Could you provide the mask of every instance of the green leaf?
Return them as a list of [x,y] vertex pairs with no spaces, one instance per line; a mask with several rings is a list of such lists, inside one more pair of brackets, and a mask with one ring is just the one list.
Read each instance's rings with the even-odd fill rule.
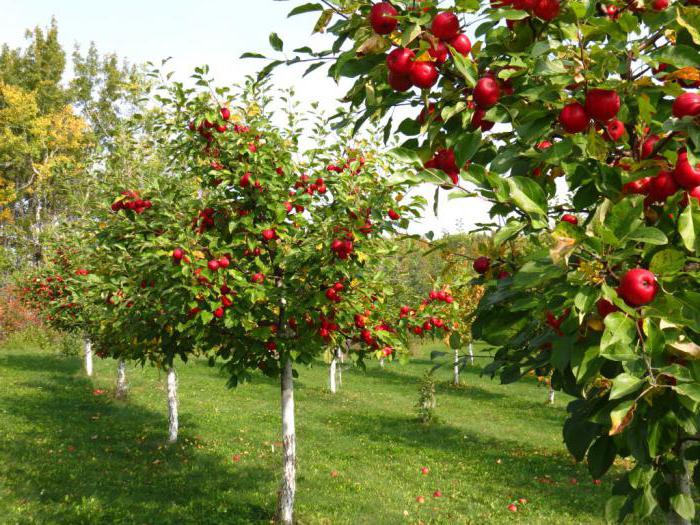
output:
[[678,228],[684,245],[690,252],[700,252],[700,213],[698,210],[698,205],[695,200],[691,198],[689,203],[680,215]]
[[324,32],[328,24],[331,20],[333,16],[334,12],[332,9],[327,9],[322,12],[314,27],[313,33],[320,33]]
[[288,18],[296,15],[316,11],[322,11],[323,9],[322,5],[318,3],[307,3],[296,7],[291,10],[288,15]]
[[687,397],[691,399],[695,402],[700,402],[700,384],[696,383],[684,383],[673,387],[678,393]]
[[566,446],[573,457],[578,461],[583,460],[589,447],[593,440],[598,434],[600,426],[596,424],[585,420],[577,419],[570,417],[565,421],[563,429],[563,435]]
[[546,216],[547,212],[547,201],[545,193],[539,184],[530,178],[522,177],[512,177],[507,180],[510,190],[510,197],[515,203],[520,208],[528,214],[539,216]]
[[658,276],[663,276],[673,274],[679,272],[684,268],[686,260],[685,255],[679,250],[673,248],[669,248],[657,252],[652,258],[649,266],[649,270]]
[[504,242],[515,236],[518,233],[526,227],[526,223],[513,219],[509,219],[504,226],[501,227],[495,234],[493,238],[493,242],[495,247],[500,246]]
[[606,316],[604,322],[605,326],[605,330],[601,339],[600,350],[600,355],[609,359],[616,361],[628,361],[637,359],[635,352],[636,341],[637,337],[636,327],[634,321],[621,312],[615,312]]
[[686,7],[678,5],[676,13],[676,21],[688,31],[693,41],[696,45],[700,45],[700,9],[696,7]]
[[657,503],[653,493],[651,485],[646,485],[643,491],[634,502],[634,511],[638,518],[647,518],[655,510]]
[[687,520],[692,520],[695,515],[695,504],[693,499],[690,495],[679,493],[670,497],[671,506],[678,515]]
[[622,373],[613,379],[613,386],[610,392],[609,400],[618,399],[627,395],[640,389],[645,380],[626,373]]
[[[481,132],[475,132],[471,133],[461,133],[454,147],[456,164],[461,167],[474,156],[474,155],[479,149],[482,143]],[[447,120],[444,115],[442,119]]]
[[277,51],[282,51],[283,49],[283,42],[279,36],[275,32],[271,33],[269,37],[269,41],[273,49]]
[[612,465],[616,455],[617,451],[613,438],[606,436],[600,436],[595,442],[588,451],[587,456],[587,460],[589,471],[594,479],[599,479],[607,472]]
[[249,52],[245,52],[247,53],[243,53],[240,57],[242,59],[249,58],[263,59],[267,58],[263,55],[259,53]]
[[653,227],[639,227],[628,236],[630,239],[641,242],[654,245],[663,245],[668,243],[668,239],[662,231]]
[[476,83],[477,73],[476,74],[474,63],[459,53],[453,51],[452,55],[455,66],[465,80],[468,87],[474,87]]
[[422,165],[420,158],[415,150],[409,148],[400,147],[392,149],[388,152],[389,156],[406,163],[411,164],[418,165]]

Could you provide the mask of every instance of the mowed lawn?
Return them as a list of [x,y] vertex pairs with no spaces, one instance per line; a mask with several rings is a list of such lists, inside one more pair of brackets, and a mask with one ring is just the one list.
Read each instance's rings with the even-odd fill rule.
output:
[[[96,360],[96,375],[91,381],[83,373],[80,359],[20,345],[0,346],[0,523],[180,524],[269,523],[274,511],[280,466],[279,385],[261,376],[233,391],[225,387],[225,377],[202,361],[179,366],[181,442],[173,448],[163,447],[168,424],[163,374],[155,369],[129,366],[130,398],[126,403],[113,400],[116,362]],[[450,368],[438,370],[438,423],[426,427],[417,422],[415,413],[420,377],[432,365],[428,354],[436,346],[421,349],[409,365],[390,364],[382,370],[374,361],[367,370],[345,369],[341,390],[334,396],[327,391],[327,367],[300,368],[296,389],[298,445],[297,519],[300,524],[388,524],[411,523],[478,524],[525,523],[570,524],[603,523],[603,509],[613,481],[606,477],[600,486],[594,485],[584,465],[575,465],[560,439],[567,398],[558,393],[554,407],[545,405],[546,391],[530,379],[507,387],[480,375],[478,366],[463,373],[463,387],[449,387]],[[528,498],[516,514],[507,511],[507,505],[519,498]]]

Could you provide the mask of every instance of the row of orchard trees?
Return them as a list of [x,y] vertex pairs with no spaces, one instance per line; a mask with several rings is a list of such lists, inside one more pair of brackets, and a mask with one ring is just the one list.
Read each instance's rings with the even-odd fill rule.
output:
[[278,520],[292,523],[296,467],[293,383],[298,369],[328,350],[347,347],[354,362],[372,356],[391,360],[403,354],[407,333],[442,336],[453,329],[459,305],[453,300],[427,301],[416,308],[398,305],[376,262],[392,253],[391,237],[406,226],[409,217],[419,213],[422,202],[405,197],[406,182],[394,182],[395,163],[377,155],[370,142],[329,141],[326,126],[316,121],[311,147],[301,153],[299,141],[304,131],[291,110],[287,129],[279,129],[270,122],[268,86],[251,82],[238,91],[211,86],[204,67],[195,74],[196,90],[175,82],[161,87],[152,97],[157,107],[134,118],[128,142],[108,159],[114,168],[136,173],[128,188],[113,188],[113,201],[96,203],[84,220],[68,222],[47,252],[46,264],[22,284],[26,297],[46,312],[47,319],[61,329],[81,332],[98,356],[118,360],[118,395],[125,395],[125,362],[146,363],[167,371],[170,443],[177,441],[177,391],[176,362],[202,356],[222,366],[231,387],[248,380],[255,370],[280,379],[283,446],[283,479],[278,501]]
[[[310,69],[329,64],[330,77],[353,79],[346,119],[353,122],[380,121],[388,137],[399,133],[405,140],[396,154],[415,163],[423,181],[436,181],[456,197],[478,196],[491,204],[491,223],[480,226],[494,233],[494,248],[474,265],[486,290],[474,318],[473,334],[499,348],[489,371],[508,384],[536,369],[554,369],[553,385],[574,396],[562,435],[575,459],[586,460],[595,479],[608,472],[616,457],[632,458],[634,467],[620,479],[605,510],[609,520],[642,519],[664,512],[670,522],[689,523],[696,511],[690,488],[689,464],[700,457],[700,366],[700,305],[698,259],[700,244],[700,135],[698,131],[700,107],[700,11],[697,0],[658,1],[520,0],[391,1],[346,0],[299,3],[289,15],[319,11],[316,30],[326,30],[336,39],[331,49],[315,51],[304,48],[270,63],[268,70],[284,63],[311,62]],[[396,126],[392,120],[409,106],[416,109]],[[282,51],[283,42],[278,38],[270,40],[277,51]],[[700,467],[695,467],[693,479],[700,480]]]

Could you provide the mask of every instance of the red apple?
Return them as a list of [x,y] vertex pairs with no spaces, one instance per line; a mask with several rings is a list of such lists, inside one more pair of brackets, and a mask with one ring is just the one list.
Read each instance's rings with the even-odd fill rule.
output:
[[440,490],[436,490],[433,494],[433,495],[434,498],[438,498],[442,496],[442,494]]
[[207,265],[210,271],[217,271],[219,268],[219,264],[218,260],[210,260]]
[[668,6],[669,4],[669,0],[653,0],[652,2],[652,6],[654,10],[659,11],[665,10]]
[[448,43],[451,47],[455,49],[455,51],[464,56],[466,56],[470,53],[472,45],[467,35],[462,33],[451,39]]
[[455,37],[459,34],[460,29],[459,18],[453,13],[448,11],[446,12],[442,12],[436,15],[432,22],[431,31],[436,37],[442,40],[449,40]]
[[508,511],[515,513],[518,509],[516,505],[512,503],[507,506]]
[[574,102],[564,106],[559,116],[559,121],[567,132],[572,133],[577,133],[585,130],[589,124],[590,118],[583,106],[579,102]]
[[587,93],[585,103],[585,111],[593,118],[600,121],[606,122],[615,117],[619,111],[620,107],[620,97],[614,90],[596,89],[590,89]]
[[606,128],[607,134],[612,141],[616,141],[620,139],[624,135],[625,129],[624,123],[617,119],[613,119],[607,124]]
[[489,108],[493,106],[498,102],[500,95],[500,89],[498,81],[492,77],[483,77],[477,81],[473,91],[473,96],[476,103],[482,108]]
[[230,261],[226,256],[219,258],[218,262],[219,268],[220,268],[224,269],[229,267],[230,263]]
[[254,283],[262,283],[265,279],[265,278],[264,274],[260,273],[256,273],[251,276],[251,281]]
[[239,183],[240,187],[245,188],[250,186],[251,173],[247,172],[241,176]]
[[175,248],[172,253],[172,257],[174,261],[176,264],[180,262],[183,258],[185,254],[184,250],[180,248]]
[[437,68],[432,62],[420,61],[413,63],[410,73],[410,80],[413,85],[422,89],[430,89],[437,81],[439,76]]
[[676,183],[686,189],[691,189],[700,185],[700,163],[696,164],[694,169],[688,160],[686,151],[683,150],[679,152],[673,176]]
[[225,107],[220,108],[220,112],[222,119],[228,121],[230,117],[230,113],[231,115],[229,108]]
[[623,193],[628,194],[648,194],[650,184],[652,180],[652,177],[645,177],[640,179],[626,183],[622,189]]
[[597,311],[602,320],[608,315],[619,310],[619,308],[609,301],[601,297],[596,304]]
[[631,306],[642,306],[651,302],[657,294],[658,286],[655,275],[646,269],[638,268],[630,270],[622,277],[618,291],[621,297]]
[[490,267],[490,258],[483,256],[476,258],[473,264],[473,268],[477,273],[482,274],[486,273]]
[[431,45],[431,46],[428,50],[429,55],[434,59],[437,64],[441,64],[445,63],[449,55],[449,51],[446,45],[442,41],[438,41],[435,45]]
[[423,504],[425,502],[425,498],[422,496],[418,496],[416,499],[416,500],[419,504]]
[[395,211],[396,210],[391,209],[389,210],[388,211],[388,216],[393,220],[399,220],[400,218],[400,214]]
[[565,222],[569,223],[573,225],[578,225],[578,219],[575,215],[569,214],[564,214],[561,219],[564,223]]
[[427,467],[423,467],[421,468],[421,472],[423,475],[427,475],[429,472],[429,468]]
[[415,58],[415,54],[411,49],[405,48],[396,48],[387,55],[387,66],[391,72],[401,75],[409,75],[413,61]]
[[678,118],[682,118],[686,116],[692,116],[694,117],[700,115],[700,93],[685,92],[677,97],[674,102],[672,108],[673,115]]
[[557,17],[560,11],[560,5],[559,0],[536,0],[533,10],[534,14],[539,18],[546,21],[550,21]]
[[700,186],[698,186],[688,191],[688,196],[693,198],[697,200],[700,205]]
[[479,128],[483,131],[488,131],[493,128],[495,124],[493,121],[484,120],[485,110],[481,108],[476,108],[472,117],[470,124],[473,129]]
[[648,198],[649,202],[664,202],[669,197],[675,194],[679,188],[671,172],[665,171],[661,171],[657,176],[653,177],[649,183],[648,193],[649,197]]
[[652,153],[654,149],[656,144],[661,138],[657,135],[651,135],[643,141],[641,151],[641,155],[642,159],[648,158]]
[[224,315],[225,310],[221,307],[218,307],[213,313],[213,315],[217,318],[222,318]]
[[395,91],[404,92],[410,89],[413,85],[411,79],[409,75],[399,74],[389,71],[388,78],[388,83]]
[[264,241],[270,241],[276,238],[277,237],[275,229],[266,229],[262,231],[261,235]]
[[394,31],[398,24],[397,16],[398,12],[389,2],[381,2],[372,6],[369,17],[370,25],[375,32],[381,35],[385,35]]

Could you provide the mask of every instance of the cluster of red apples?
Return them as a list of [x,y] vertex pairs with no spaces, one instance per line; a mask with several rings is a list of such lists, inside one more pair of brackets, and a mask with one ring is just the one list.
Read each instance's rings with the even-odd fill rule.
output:
[[144,200],[140,198],[138,192],[126,190],[121,192],[122,196],[111,205],[111,209],[116,213],[122,210],[129,210],[133,211],[137,214],[143,213],[146,209],[150,209],[153,203],[149,200]]

